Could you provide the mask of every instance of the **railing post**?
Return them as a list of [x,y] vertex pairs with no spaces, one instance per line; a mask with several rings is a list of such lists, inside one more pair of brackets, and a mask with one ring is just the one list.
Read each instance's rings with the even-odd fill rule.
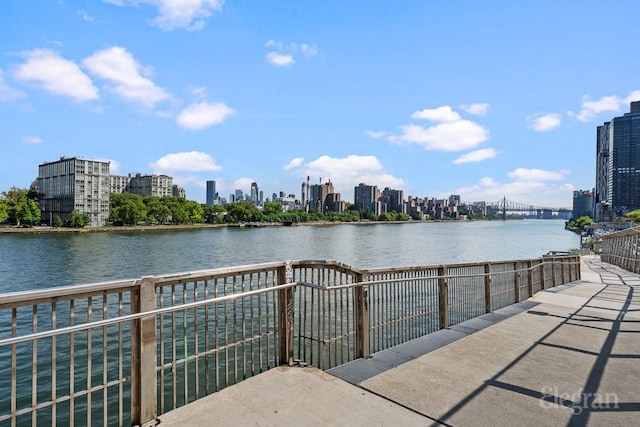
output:
[[446,266],[439,266],[438,269],[439,309],[439,323],[440,329],[446,329],[449,327],[448,304],[448,279],[446,276]]
[[[364,285],[354,286],[355,318],[355,344],[356,358],[370,358],[370,341],[369,328],[370,324],[369,320],[368,299],[368,286]],[[364,282],[368,280],[367,274],[358,275],[358,282]]]
[[492,282],[491,275],[491,264],[487,262],[484,266],[484,283],[485,305],[486,313],[492,312],[492,303],[491,282]]
[[557,258],[553,257],[552,260],[552,287],[556,287],[557,285],[556,274],[557,276]]
[[529,297],[532,297],[534,293],[533,283],[534,279],[533,265],[533,261],[528,259],[527,263],[528,273],[528,281],[527,286],[528,284],[528,289]]
[[[278,326],[279,348],[279,361],[280,365],[284,365],[293,366],[294,361],[293,359],[294,351],[293,347],[294,329],[294,287],[278,290]],[[288,284],[293,282],[293,271],[291,261],[287,261],[284,267],[279,269],[281,280],[281,284]]]
[[[151,315],[132,322],[132,342],[131,357],[132,361],[131,378],[131,408],[132,424],[143,426],[155,424],[157,416],[156,349],[156,315]],[[132,292],[132,308],[139,313],[156,309],[156,302],[155,283],[153,277],[146,277],[141,280],[137,290]]]
[[546,272],[546,262],[543,257],[543,259],[539,262],[539,266],[541,270],[541,290],[545,290],[546,288],[546,282],[545,278]]
[[521,294],[520,289],[521,279],[520,262],[516,261],[515,263],[514,261],[514,269],[515,273],[514,280],[514,303],[519,303],[521,300]]

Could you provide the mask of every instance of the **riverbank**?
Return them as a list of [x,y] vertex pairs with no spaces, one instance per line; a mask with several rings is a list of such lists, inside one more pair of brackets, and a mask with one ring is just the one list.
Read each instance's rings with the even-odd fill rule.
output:
[[399,224],[404,224],[432,222],[442,222],[440,221],[369,221],[347,222],[325,221],[311,221],[288,224],[280,223],[258,223],[224,224],[194,224],[182,225],[114,226],[74,228],[62,227],[52,227],[44,226],[30,227],[0,226],[0,234],[26,233],[30,234],[67,233],[117,232],[145,232],[179,230],[193,230],[228,227],[233,228],[251,228],[272,227],[295,226],[321,226],[342,225],[346,224],[355,225]]

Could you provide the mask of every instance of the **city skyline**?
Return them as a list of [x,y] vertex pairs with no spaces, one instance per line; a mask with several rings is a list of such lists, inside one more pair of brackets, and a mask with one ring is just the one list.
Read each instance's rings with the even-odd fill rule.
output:
[[[180,8],[175,0],[124,0],[45,2],[37,4],[10,0],[0,4],[0,24],[5,35],[0,41],[0,110],[4,118],[0,133],[5,150],[0,158],[0,190],[31,185],[39,164],[67,156],[111,162],[111,173],[167,174],[186,190],[187,199],[205,203],[207,181],[216,181],[216,192],[226,196],[257,181],[267,196],[281,191],[299,196],[305,177],[332,181],[344,200],[352,202],[354,188],[360,183],[403,190],[405,196],[443,198],[459,193],[465,202],[509,200],[543,206],[570,206],[574,190],[591,190],[595,185],[596,127],[627,110],[630,101],[640,100],[635,74],[640,60],[630,53],[640,32],[635,22],[640,3],[621,0],[616,13],[601,17],[609,3],[540,2],[514,5],[510,2],[358,2],[316,4],[268,1],[257,4],[234,1],[201,0]],[[599,61],[597,55],[606,53],[606,61]]]

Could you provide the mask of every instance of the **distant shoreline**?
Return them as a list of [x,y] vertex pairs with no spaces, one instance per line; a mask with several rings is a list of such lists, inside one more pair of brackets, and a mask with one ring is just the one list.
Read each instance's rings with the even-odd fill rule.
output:
[[[178,225],[161,225],[139,226],[114,226],[92,227],[77,228],[41,226],[31,227],[0,226],[0,234],[42,234],[65,233],[88,233],[111,232],[142,232],[165,231],[193,230],[223,228],[250,228],[273,227],[287,227],[282,223],[260,223],[256,225],[249,223],[243,224],[200,224]],[[402,224],[422,223],[435,221],[369,221],[347,222],[317,221],[295,223],[290,226],[325,226],[349,224],[354,225]]]

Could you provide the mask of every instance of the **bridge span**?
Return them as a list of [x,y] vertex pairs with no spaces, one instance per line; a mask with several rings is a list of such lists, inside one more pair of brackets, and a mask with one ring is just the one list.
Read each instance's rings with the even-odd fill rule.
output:
[[493,202],[487,203],[487,206],[501,213],[503,218],[505,220],[507,212],[516,213],[527,213],[532,216],[544,217],[562,213],[572,212],[572,207],[557,207],[539,206],[507,200],[505,196],[503,199]]

